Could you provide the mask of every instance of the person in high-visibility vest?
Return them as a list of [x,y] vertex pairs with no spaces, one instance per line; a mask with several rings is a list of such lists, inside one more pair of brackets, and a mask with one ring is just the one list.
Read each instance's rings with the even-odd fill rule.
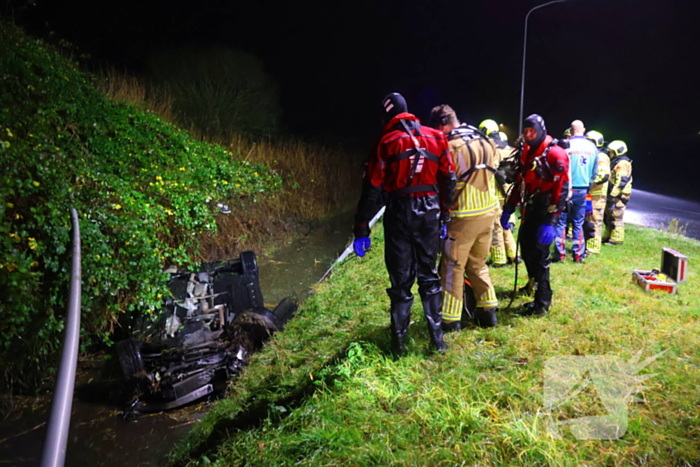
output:
[[591,198],[590,214],[586,219],[587,222],[592,222],[594,231],[593,237],[587,240],[586,245],[586,255],[601,253],[602,226],[607,198],[608,184],[610,177],[610,159],[607,153],[603,150],[605,142],[603,134],[596,131],[588,131],[585,136],[597,146],[598,150],[598,160],[597,173],[590,192]]
[[[500,224],[500,217],[505,200],[506,194],[512,184],[504,184],[502,190],[498,190],[497,194],[499,201],[499,206],[497,216],[494,222],[491,251],[490,249],[490,255],[491,267],[499,268],[507,266],[509,264],[520,262],[520,258],[516,257],[517,250],[512,228],[507,229],[503,229]],[[508,145],[508,140],[507,135],[503,132],[499,131],[499,126],[495,120],[487,119],[480,123],[479,130],[493,140],[496,147],[496,160],[494,161],[497,167],[504,160],[508,159],[511,155],[513,148]]]
[[602,241],[609,244],[618,245],[624,243],[624,213],[630,198],[632,189],[632,162],[627,155],[628,149],[626,143],[620,140],[616,140],[611,142],[608,146],[608,152],[611,158],[610,177],[606,207],[604,219],[605,227],[605,233],[603,234]]
[[464,278],[470,282],[476,301],[474,316],[475,323],[483,328],[497,325],[498,302],[486,262],[491,247],[493,226],[500,205],[496,192],[496,147],[492,139],[486,138],[474,128],[460,123],[454,110],[449,105],[441,105],[433,108],[430,115],[430,125],[446,134],[455,166],[455,172],[457,179],[455,200],[450,208],[451,216],[440,262],[440,273],[443,290],[443,326],[446,331],[460,331],[464,304]]

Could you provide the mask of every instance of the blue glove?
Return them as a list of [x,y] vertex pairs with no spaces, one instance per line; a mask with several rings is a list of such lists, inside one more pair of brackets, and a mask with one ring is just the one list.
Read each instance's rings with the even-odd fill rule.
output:
[[511,224],[510,222],[510,218],[514,211],[508,208],[504,208],[500,220],[500,224],[503,229],[509,229]]
[[354,239],[353,243],[353,247],[355,254],[359,257],[364,257],[366,252],[371,248],[371,239],[368,237],[359,237]]
[[555,231],[555,227],[549,224],[543,224],[538,228],[537,235],[538,243],[544,245],[550,245],[553,241],[555,237],[556,233]]
[[592,216],[593,212],[592,200],[586,200],[585,209],[585,217],[589,217]]
[[440,238],[442,240],[446,239],[448,235],[447,232],[447,224],[443,224],[441,225]]

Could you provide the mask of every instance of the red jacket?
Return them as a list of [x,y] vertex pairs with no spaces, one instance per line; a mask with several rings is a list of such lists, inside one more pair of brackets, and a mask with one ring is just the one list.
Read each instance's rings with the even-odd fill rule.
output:
[[[422,157],[418,164],[411,186],[426,185],[441,185],[443,176],[454,173],[454,165],[444,133],[429,127],[420,126],[420,136],[412,138],[408,135],[400,121],[404,120],[413,131],[419,122],[415,116],[409,113],[401,113],[394,117],[385,125],[382,136],[368,162],[367,172],[366,176],[370,184],[390,193],[407,186],[414,161],[413,157],[397,161],[394,156],[413,149],[417,146],[423,148],[433,155],[437,156],[438,162]],[[413,196],[435,194],[436,190],[429,190],[425,192],[412,193]]]
[[[409,113],[400,113],[391,119],[385,126],[381,137],[367,163],[364,179],[363,191],[356,216],[356,224],[363,227],[367,225],[369,218],[376,210],[375,205],[382,191],[389,194],[412,196],[429,196],[440,192],[440,204],[442,213],[448,213],[454,192],[454,165],[445,136],[442,132],[426,126],[421,126],[418,118]],[[416,165],[414,148],[420,148],[421,155]],[[412,133],[410,137],[402,123],[402,119]],[[415,166],[415,172],[411,180],[411,174]]]
[[[552,145],[553,138],[547,135],[539,146],[533,149],[525,143],[520,158],[521,171],[517,174],[515,184],[507,203],[514,207],[522,202],[526,202],[536,195],[541,196],[546,202],[548,212],[552,214],[552,222],[555,222],[565,207],[569,191],[569,158],[564,149],[556,145]],[[524,186],[524,200],[519,196]],[[548,154],[540,158],[548,147]]]

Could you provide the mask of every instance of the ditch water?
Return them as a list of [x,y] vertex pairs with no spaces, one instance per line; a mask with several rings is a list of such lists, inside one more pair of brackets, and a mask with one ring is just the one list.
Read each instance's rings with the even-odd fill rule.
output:
[[[196,422],[205,416],[210,402],[206,401],[172,411],[139,416],[131,420],[125,420],[122,416],[123,407],[116,402],[122,384],[119,369],[101,359],[79,361],[65,466],[141,467],[162,465],[174,445],[185,436]],[[280,300],[291,295],[303,300],[309,296],[310,289],[324,274],[336,258],[345,248],[351,237],[352,212],[336,216],[308,234],[266,257],[258,256],[261,289],[266,307],[272,310]],[[0,466],[36,467],[40,465],[51,401],[48,396],[23,403],[22,407],[8,413],[0,422]]]

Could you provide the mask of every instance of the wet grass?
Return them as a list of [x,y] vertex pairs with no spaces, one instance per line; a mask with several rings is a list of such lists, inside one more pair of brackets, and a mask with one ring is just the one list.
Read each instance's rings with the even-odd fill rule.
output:
[[[698,340],[700,309],[700,280],[691,262],[700,255],[699,242],[663,232],[630,226],[624,246],[603,246],[603,252],[583,265],[561,263],[551,266],[555,299],[551,315],[538,318],[518,318],[508,311],[500,312],[500,325],[487,331],[472,326],[447,337],[451,347],[444,356],[431,353],[419,302],[415,302],[408,357],[396,360],[389,355],[387,276],[384,268],[381,228],[375,229],[373,249],[365,259],[354,258],[339,267],[329,281],[321,285],[286,328],[252,359],[250,366],[232,386],[227,399],[219,401],[172,456],[172,465],[331,465],[630,466],[685,466],[700,465],[698,387],[700,380],[700,344]],[[551,359],[564,356],[606,356],[628,362],[652,357],[665,352],[638,373],[648,377],[635,399],[626,402],[628,425],[619,439],[576,439],[568,429],[559,427],[561,436],[554,435],[552,422],[606,413],[593,387],[583,387],[578,396],[549,413],[542,400],[546,364]],[[662,246],[669,246],[691,257],[688,283],[679,286],[679,294],[645,293],[631,282],[631,270],[659,267]],[[513,268],[493,270],[493,278],[501,297],[513,289]],[[513,307],[526,301],[519,297]]]

